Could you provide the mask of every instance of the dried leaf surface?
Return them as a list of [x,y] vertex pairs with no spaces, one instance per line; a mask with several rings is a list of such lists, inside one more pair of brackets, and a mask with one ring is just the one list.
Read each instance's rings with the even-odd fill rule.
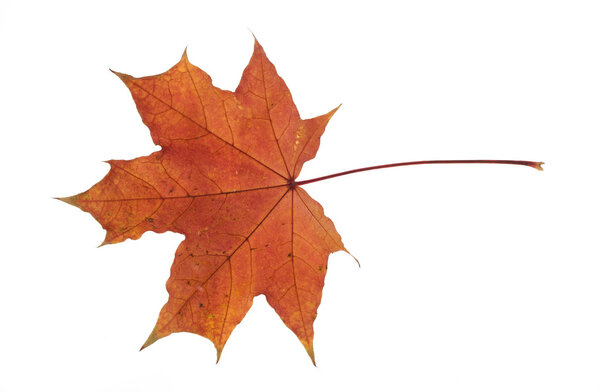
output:
[[294,182],[306,161],[314,158],[326,126],[336,109],[324,115],[306,120],[301,119],[288,89],[256,40],[254,52],[235,92],[225,91],[213,86],[210,76],[189,62],[186,53],[174,67],[160,75],[138,78],[116,72],[129,89],[144,123],[148,126],[154,143],[163,147],[160,151],[132,160],[111,160],[109,173],[88,191],[62,200],[91,213],[106,231],[105,245],[139,238],[145,231],[182,233],[186,239],[178,246],[167,285],[169,299],[160,312],[156,325],[143,347],[175,332],[192,332],[210,339],[216,347],[218,359],[229,336],[250,308],[254,297],[263,293],[284,322],[298,336],[314,363],[313,340],[313,324],[320,303],[329,254],[345,248],[331,220],[325,216],[322,207]]

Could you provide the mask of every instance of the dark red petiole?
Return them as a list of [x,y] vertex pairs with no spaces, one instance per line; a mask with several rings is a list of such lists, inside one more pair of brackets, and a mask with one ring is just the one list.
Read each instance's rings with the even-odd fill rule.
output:
[[416,161],[396,163],[360,168],[315,178],[307,180],[294,182],[295,186],[303,185],[328,179],[364,171],[374,170],[394,167],[415,165],[432,164],[500,164],[519,165],[531,167],[538,170],[543,170],[542,166],[543,162],[524,161],[512,160],[431,160],[427,161]]

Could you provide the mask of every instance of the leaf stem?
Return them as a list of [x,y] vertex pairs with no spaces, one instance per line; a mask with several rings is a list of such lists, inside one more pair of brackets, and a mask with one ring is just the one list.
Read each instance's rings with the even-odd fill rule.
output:
[[387,164],[361,168],[346,171],[307,180],[294,182],[298,186],[332,178],[360,172],[394,167],[415,165],[432,164],[496,164],[519,165],[531,167],[538,170],[543,170],[542,166],[543,162],[524,161],[514,160],[430,160],[426,161],[415,161]]

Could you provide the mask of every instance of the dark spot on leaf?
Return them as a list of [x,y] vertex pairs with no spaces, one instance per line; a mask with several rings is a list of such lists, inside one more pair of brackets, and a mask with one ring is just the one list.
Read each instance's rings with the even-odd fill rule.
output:
[[199,308],[202,308],[204,306],[201,302],[199,305]]

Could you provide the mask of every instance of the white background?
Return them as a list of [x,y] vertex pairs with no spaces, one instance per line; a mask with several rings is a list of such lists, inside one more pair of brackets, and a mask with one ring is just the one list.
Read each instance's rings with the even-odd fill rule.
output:
[[[188,1],[155,2],[5,1],[0,2],[1,255],[0,270],[0,391],[230,391],[402,390],[407,391],[598,391],[600,387],[600,282],[598,156],[600,121],[600,12],[597,1],[451,1],[345,2]],[[82,192],[102,178],[109,168],[104,160],[134,158],[156,150],[126,88],[108,68],[139,76],[161,73],[177,62],[186,45],[191,61],[212,75],[215,86],[234,90],[252,51],[252,30],[289,86],[303,119],[321,114],[342,103],[324,135],[317,158],[306,165],[300,180],[369,165],[423,159],[521,159],[546,161],[545,172],[510,166],[421,166],[369,172],[305,186],[308,192],[325,207],[350,251],[361,261],[361,269],[344,253],[332,255],[315,330],[316,369],[302,347],[261,297],[232,335],[217,366],[213,344],[198,335],[175,334],[138,353],[167,297],[165,284],[180,235],[147,233],[139,240],[98,248],[105,234],[91,216],[51,198]]]

